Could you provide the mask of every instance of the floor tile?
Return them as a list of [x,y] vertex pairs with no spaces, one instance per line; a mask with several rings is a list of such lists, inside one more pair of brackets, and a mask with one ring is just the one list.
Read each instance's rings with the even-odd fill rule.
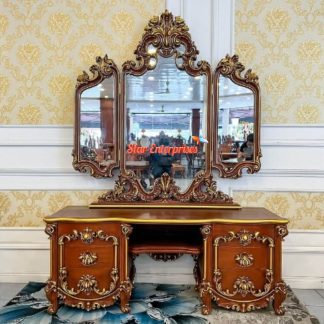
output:
[[6,300],[7,303],[10,299],[12,299],[24,286],[25,288],[26,283],[0,283],[0,292],[1,300]]
[[324,307],[308,306],[307,307],[307,308],[310,314],[311,314],[317,317],[317,319],[321,322],[319,323],[324,324]]
[[324,299],[324,289],[316,289],[317,293],[319,293]]
[[294,294],[295,293],[297,297],[304,305],[309,306],[324,306],[324,300],[320,294],[314,290],[308,289],[293,289]]

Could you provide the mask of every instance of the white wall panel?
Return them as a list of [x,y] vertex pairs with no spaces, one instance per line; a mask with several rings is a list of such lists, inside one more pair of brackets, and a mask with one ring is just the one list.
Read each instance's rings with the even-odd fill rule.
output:
[[166,8],[174,14],[182,16],[189,27],[189,31],[197,47],[200,52],[198,60],[207,60],[215,68],[219,60],[227,54],[233,54],[234,34],[234,0],[199,0],[166,0]]
[[[7,126],[0,128],[0,148],[1,152],[0,167],[0,190],[104,190],[113,187],[114,181],[110,179],[95,179],[87,175],[75,171],[72,166],[72,156],[73,134],[72,127],[36,126]],[[222,191],[227,192],[238,189],[242,189],[294,191],[323,191],[324,165],[324,127],[317,126],[281,125],[277,127],[272,125],[263,125],[261,129],[261,145],[263,156],[261,160],[262,166],[260,172],[252,175],[246,174],[241,178],[236,180],[217,179],[218,185]]]

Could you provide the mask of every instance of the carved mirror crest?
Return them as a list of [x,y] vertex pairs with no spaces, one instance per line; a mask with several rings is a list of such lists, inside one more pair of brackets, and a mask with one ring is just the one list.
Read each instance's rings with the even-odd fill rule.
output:
[[76,170],[83,172],[89,171],[93,177],[111,177],[113,168],[119,167],[118,144],[118,93],[119,75],[117,67],[107,55],[103,58],[97,57],[97,64],[90,67],[91,77],[85,71],[79,76],[77,80],[75,102],[76,107],[75,114],[75,128],[73,158],[73,165]]
[[253,173],[259,171],[261,166],[260,159],[261,155],[259,130],[260,126],[260,90],[257,75],[249,69],[244,75],[241,75],[245,68],[239,61],[238,55],[234,55],[233,57],[227,56],[219,62],[214,74],[214,117],[215,123],[213,129],[215,129],[213,148],[213,165],[219,172],[220,177],[229,178],[236,178],[242,176],[242,169],[247,169],[247,173]]

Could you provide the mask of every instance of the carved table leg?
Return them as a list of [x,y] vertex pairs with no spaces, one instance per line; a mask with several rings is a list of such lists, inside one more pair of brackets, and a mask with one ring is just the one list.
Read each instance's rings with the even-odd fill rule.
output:
[[44,289],[47,297],[50,302],[50,304],[47,309],[47,312],[52,315],[56,313],[58,309],[58,300],[56,283],[53,281],[48,280],[47,283],[47,284]]
[[121,282],[120,287],[120,305],[121,311],[125,313],[129,313],[131,309],[130,310],[129,301],[131,295],[132,287],[132,286],[131,282],[128,280]]
[[211,304],[212,300],[210,290],[210,284],[205,282],[203,282],[200,286],[199,288],[201,300],[202,300],[202,308],[201,310],[203,315],[209,315],[211,311]]
[[284,282],[280,282],[276,284],[274,296],[273,305],[274,310],[277,315],[284,315],[285,311],[285,309],[282,305],[283,301],[285,300],[287,291],[286,289],[286,285]]

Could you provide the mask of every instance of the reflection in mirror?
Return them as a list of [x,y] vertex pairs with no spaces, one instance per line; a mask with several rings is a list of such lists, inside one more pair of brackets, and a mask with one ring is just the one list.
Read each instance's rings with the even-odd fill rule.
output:
[[214,120],[218,130],[214,134],[213,167],[219,170],[219,177],[232,178],[236,178],[242,176],[242,170],[246,169],[248,173],[258,172],[261,166],[260,157],[262,156],[260,148],[260,90],[257,76],[250,68],[243,74],[245,67],[240,63],[237,55],[230,56],[228,55],[218,63],[215,71],[214,94]]
[[125,146],[125,167],[134,171],[146,191],[151,189],[156,178],[160,178],[163,173],[167,173],[172,177],[177,179],[177,185],[182,189],[187,188],[199,170],[205,170],[205,162],[207,99],[207,84],[205,75],[191,76],[184,71],[177,68],[176,63],[181,66],[182,60],[176,55],[168,58],[158,56],[151,65],[154,69],[147,71],[143,76],[126,75],[126,83]]
[[230,168],[234,166],[239,162],[253,160],[254,144],[255,106],[253,93],[250,89],[234,83],[230,79],[220,75],[218,82],[218,148],[219,160],[228,167]]
[[80,116],[80,154],[82,159],[96,161],[100,167],[105,167],[115,162],[116,158],[116,151],[114,135],[115,105],[114,78],[107,78],[94,87],[86,89],[81,95]]

